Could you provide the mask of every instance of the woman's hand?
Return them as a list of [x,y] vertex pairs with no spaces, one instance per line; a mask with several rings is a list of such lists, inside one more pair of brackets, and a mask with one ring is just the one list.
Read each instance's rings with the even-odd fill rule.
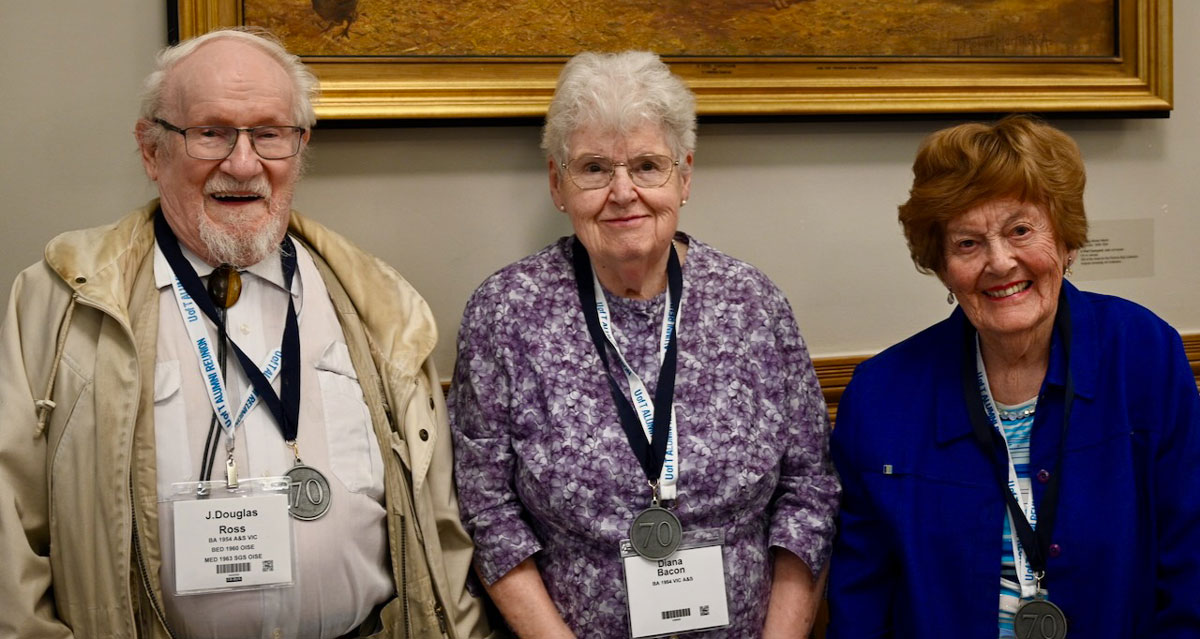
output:
[[487,588],[488,593],[517,637],[524,639],[576,639],[576,635],[565,623],[549,596],[536,565],[531,558],[527,558]]
[[761,639],[805,639],[809,637],[828,574],[828,565],[821,573],[818,579],[814,579],[807,565],[793,553],[782,548],[774,547],[774,572],[766,619]]

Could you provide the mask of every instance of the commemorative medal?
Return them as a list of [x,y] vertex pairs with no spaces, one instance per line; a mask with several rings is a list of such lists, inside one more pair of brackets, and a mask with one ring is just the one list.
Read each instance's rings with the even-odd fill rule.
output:
[[298,462],[286,474],[290,481],[289,497],[289,512],[293,518],[305,521],[315,520],[323,516],[329,509],[331,502],[331,493],[329,483],[323,474],[315,468],[303,464]]
[[1067,623],[1065,615],[1058,606],[1046,599],[1040,597],[1024,603],[1017,609],[1014,618],[1014,630],[1017,637],[1021,639],[1065,639],[1067,632]]
[[681,541],[682,535],[682,526],[675,514],[664,508],[655,505],[643,510],[634,518],[629,535],[633,549],[639,555],[650,560],[664,559],[675,553]]

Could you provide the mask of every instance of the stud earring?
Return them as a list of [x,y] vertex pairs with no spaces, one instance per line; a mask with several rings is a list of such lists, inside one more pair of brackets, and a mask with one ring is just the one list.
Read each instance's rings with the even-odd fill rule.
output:
[[686,206],[688,202],[688,201],[686,198],[681,200],[681,206]]
[[560,204],[557,208],[561,211],[564,212],[565,212],[566,208],[565,205]]

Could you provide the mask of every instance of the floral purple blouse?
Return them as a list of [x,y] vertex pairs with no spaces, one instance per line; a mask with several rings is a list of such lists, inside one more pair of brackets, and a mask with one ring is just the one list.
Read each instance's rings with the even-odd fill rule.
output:
[[[475,563],[489,585],[531,555],[566,623],[582,637],[625,637],[629,635],[620,545],[636,513],[649,505],[650,490],[620,424],[603,368],[586,328],[571,265],[571,238],[565,238],[489,277],[468,300],[458,341],[458,359],[449,400],[456,453],[455,468],[463,520],[477,545]],[[840,488],[828,457],[828,413],[809,357],[786,298],[762,272],[680,233],[676,237],[690,246],[683,266],[684,292],[678,332],[678,369],[674,402],[681,459],[676,510],[685,530],[719,528],[725,532],[724,560],[731,626],[694,636],[744,639],[759,636],[766,613],[772,566],[769,547],[778,546],[795,553],[817,574],[829,557]],[[656,348],[666,294],[647,301],[607,296],[618,342],[627,360],[653,393],[659,370]]]

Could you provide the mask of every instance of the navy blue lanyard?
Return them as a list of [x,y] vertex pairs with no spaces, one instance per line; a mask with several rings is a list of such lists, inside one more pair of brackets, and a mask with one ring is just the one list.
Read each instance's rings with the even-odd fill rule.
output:
[[298,418],[300,398],[300,348],[297,317],[291,292],[291,285],[297,267],[296,250],[290,237],[285,236],[281,244],[282,268],[289,301],[281,348],[280,393],[276,394],[270,383],[256,365],[233,341],[228,339],[223,318],[211,300],[201,280],[182,253],[178,241],[160,209],[155,215],[155,236],[160,249],[187,293],[213,323],[232,348],[245,374],[274,417],[286,442],[294,442],[298,432]]
[[[664,463],[669,434],[677,364],[677,331],[671,331],[654,393],[655,426],[651,442],[648,442],[632,405],[613,376],[607,354],[607,342],[600,324],[590,259],[585,247],[576,237],[572,244],[574,272],[580,299],[588,330],[604,368],[622,427],[629,443],[649,482],[657,482]],[[673,317],[677,317],[682,295],[682,272],[677,253],[672,242],[667,265],[668,285]]]
[[1048,481],[1043,498],[1037,507],[1038,525],[1035,532],[1008,485],[1006,474],[1007,464],[1001,465],[997,453],[1007,446],[1002,436],[987,417],[977,381],[976,331],[969,321],[965,321],[962,376],[964,396],[976,440],[995,467],[997,478],[1020,543],[1028,555],[1029,563],[1035,574],[1044,575],[1057,512],[1065,447],[1074,397],[1074,388],[1070,362],[1071,336],[1070,312],[1065,289],[1060,294],[1054,325],[1063,343],[1066,373],[1063,420],[1055,470]]

